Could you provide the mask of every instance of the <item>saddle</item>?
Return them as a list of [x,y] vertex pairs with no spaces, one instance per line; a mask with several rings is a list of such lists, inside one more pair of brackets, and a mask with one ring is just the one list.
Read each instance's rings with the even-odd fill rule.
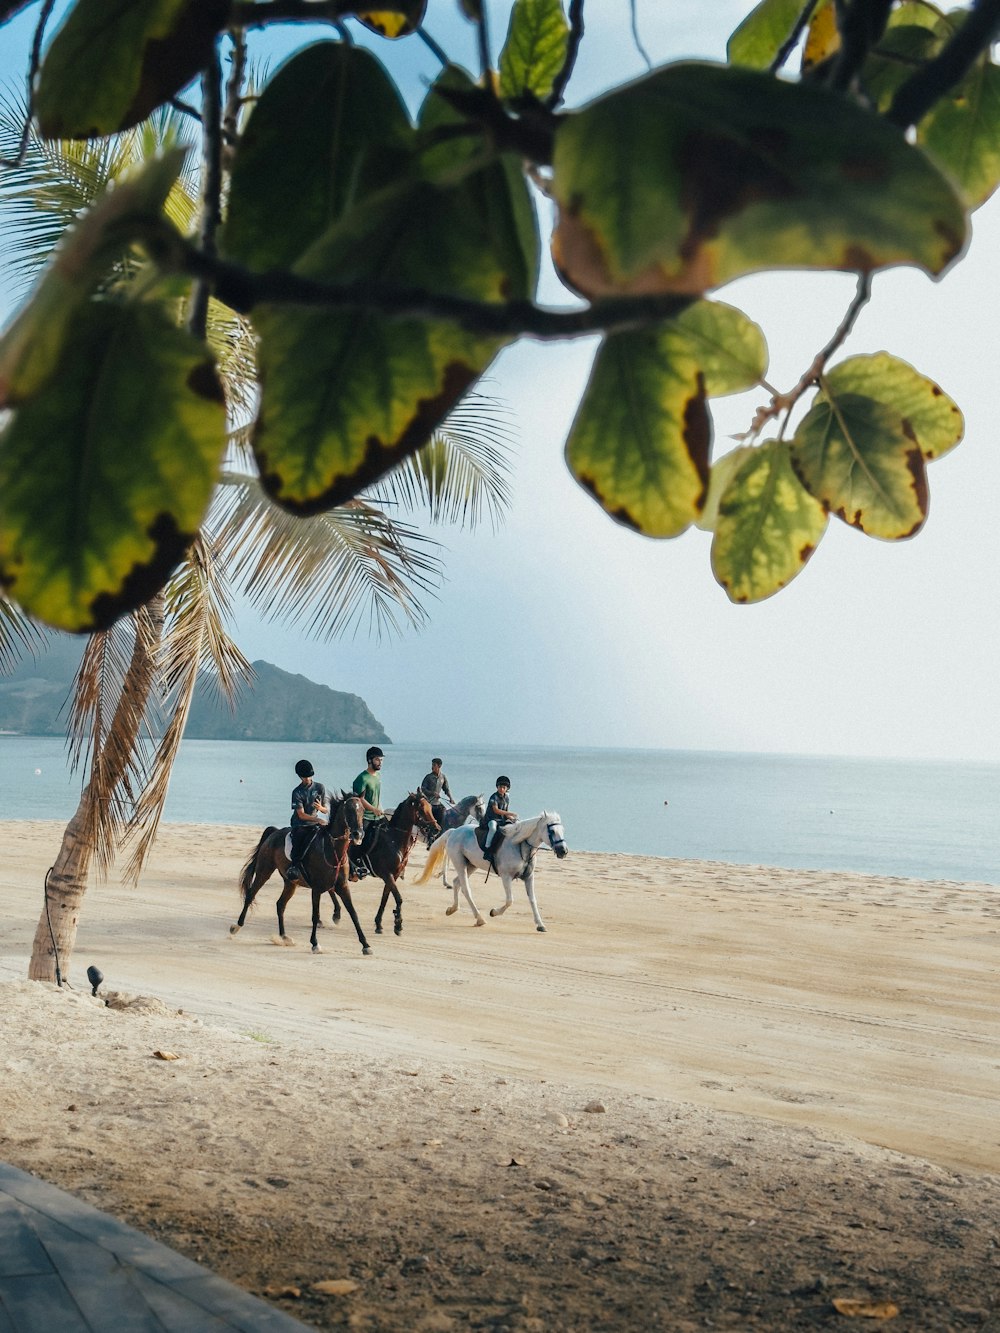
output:
[[478,845],[486,861],[496,870],[496,856],[505,839],[505,828],[502,824],[498,826],[491,846],[487,849],[485,843],[489,831],[488,826],[479,825],[476,829],[476,836]]

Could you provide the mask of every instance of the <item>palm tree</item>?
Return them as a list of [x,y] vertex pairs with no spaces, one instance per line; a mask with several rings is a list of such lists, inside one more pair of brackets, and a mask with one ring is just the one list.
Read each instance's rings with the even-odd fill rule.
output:
[[[31,979],[60,981],[71,955],[91,865],[105,875],[123,847],[129,853],[124,875],[136,882],[153,844],[197,681],[207,679],[232,704],[253,673],[229,631],[231,596],[239,591],[262,613],[327,640],[364,624],[378,637],[427,619],[421,598],[435,588],[438,544],[398,515],[422,509],[432,522],[498,523],[509,501],[507,437],[495,403],[480,397],[468,398],[427,447],[371,491],[339,509],[306,520],[293,518],[270,503],[260,487],[245,438],[254,407],[255,374],[252,333],[247,322],[209,302],[207,331],[226,389],[232,424],[228,461],[201,532],[162,593],[111,629],[90,637],[76,678],[68,729],[71,763],[85,774],[78,808],[65,830],[56,860],[49,872],[29,968]],[[0,235],[9,256],[9,270],[23,285],[33,280],[62,235],[114,179],[151,152],[184,138],[185,125],[177,113],[162,110],[142,126],[104,141],[44,142],[31,137],[22,165],[0,172]],[[38,631],[13,605],[0,602],[0,667],[34,642]],[[184,232],[192,230],[198,212],[195,178],[183,175],[167,201],[168,216]],[[0,155],[7,155],[20,136],[25,110],[11,97],[0,99]],[[126,287],[141,275],[142,258],[126,252],[116,266],[107,287]]]

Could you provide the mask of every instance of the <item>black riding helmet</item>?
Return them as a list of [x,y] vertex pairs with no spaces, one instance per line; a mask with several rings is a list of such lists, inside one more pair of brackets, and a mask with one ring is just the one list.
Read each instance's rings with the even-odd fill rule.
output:
[[314,769],[311,763],[304,759],[297,762],[294,770],[297,775],[302,778],[314,776]]
[[369,748],[366,754],[366,761],[369,762],[375,757],[385,757],[383,752],[377,745]]
[[502,775],[496,779],[496,787],[506,786],[509,790],[511,783],[509,777]]

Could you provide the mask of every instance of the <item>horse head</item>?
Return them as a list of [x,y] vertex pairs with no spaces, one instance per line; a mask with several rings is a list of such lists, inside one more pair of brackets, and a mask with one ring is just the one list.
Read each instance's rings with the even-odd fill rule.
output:
[[485,816],[486,807],[484,794],[479,794],[475,799],[470,811],[474,816],[477,822],[480,822]]
[[413,811],[413,822],[418,825],[425,834],[437,833],[441,832],[440,826],[434,817],[433,810],[429,800],[422,791],[411,792],[409,798]]
[[564,858],[568,852],[568,847],[566,843],[561,817],[558,813],[543,811],[542,817],[546,825],[546,835],[548,843],[558,859]]
[[351,841],[356,845],[360,845],[364,839],[363,807],[360,799],[356,796],[352,795],[345,798],[343,802],[343,817],[346,828],[350,835]]

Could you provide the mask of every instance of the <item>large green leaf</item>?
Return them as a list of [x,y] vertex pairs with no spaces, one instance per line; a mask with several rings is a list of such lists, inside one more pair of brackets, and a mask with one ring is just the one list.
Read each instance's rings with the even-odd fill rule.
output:
[[77,0],[48,49],[40,73],[34,106],[44,138],[83,138],[109,134],[139,123],[188,83],[208,63],[218,31],[225,26],[229,6],[225,0]]
[[994,191],[1000,183],[1000,67],[988,60],[982,60],[975,65],[959,86],[938,102],[917,126],[917,141],[957,182],[969,208],[979,207]]
[[501,97],[513,99],[529,94],[542,101],[549,95],[566,59],[569,29],[561,0],[515,0],[511,15],[507,38],[499,62]]
[[10,406],[29,398],[45,384],[61,354],[70,325],[80,307],[104,278],[113,259],[118,257],[149,220],[158,218],[180,173],[186,150],[178,147],[146,161],[118,179],[64,236],[30,298],[0,340],[0,406]]
[[967,217],[951,182],[892,126],[823,86],[789,83],[755,71],[700,63],[682,63],[664,68],[565,117],[556,133],[552,190],[561,212],[554,242],[555,260],[572,286],[590,296],[621,292],[701,293],[749,272],[782,268],[817,268],[864,272],[906,262],[936,275],[957,255],[965,241]]
[[938,386],[904,362],[885,353],[852,358],[838,365],[823,378],[821,391],[796,433],[791,446],[792,465],[805,486],[830,512],[871,535],[890,540],[906,538],[920,529],[926,517],[929,498],[925,462],[950,450],[962,437],[964,422],[959,408]]
[[[314,513],[345,501],[430,439],[434,429],[486,367],[505,339],[472,334],[444,321],[412,318],[391,319],[365,310],[335,311],[264,307],[254,318],[260,336],[261,404],[254,435],[254,448],[265,490],[283,506],[297,513]],[[305,275],[330,281],[380,284],[493,301],[530,296],[534,273],[514,220],[507,177],[487,168],[447,191],[425,181],[409,182],[357,209],[309,251],[297,269]]]
[[656,537],[675,537],[697,519],[704,504],[708,480],[711,425],[705,399],[711,394],[732,392],[749,387],[765,372],[766,350],[759,329],[734,308],[705,302],[660,327],[607,336],[600,349],[566,445],[566,460],[574,476],[617,521]]
[[762,0],[732,33],[727,46],[727,54],[730,64],[765,70],[770,65],[789,36],[803,8],[804,0]]
[[307,48],[286,62],[266,86],[243,135],[233,172],[223,247],[234,258],[252,268],[290,267],[343,213],[397,178],[405,168],[414,140],[408,117],[396,89],[377,60],[363,49],[336,42],[321,42]]
[[800,572],[813,553],[827,526],[827,516],[822,504],[803,488],[791,467],[787,444],[769,440],[743,458],[720,498],[712,547],[712,567],[716,578],[734,603],[759,602],[778,591]]
[[157,306],[92,303],[77,313],[63,356],[46,388],[18,409],[0,436],[0,583],[28,613],[54,626],[74,632],[106,628],[120,615],[146,601],[162,585],[200,526],[215,482],[225,439],[225,407],[214,367],[205,346],[175,326]]

